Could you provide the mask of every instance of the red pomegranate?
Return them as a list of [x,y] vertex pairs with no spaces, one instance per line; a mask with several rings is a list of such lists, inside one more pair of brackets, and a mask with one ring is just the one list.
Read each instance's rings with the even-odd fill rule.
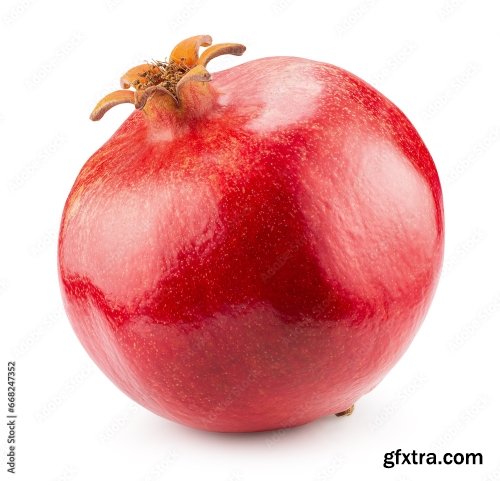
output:
[[291,57],[262,58],[210,75],[205,68],[210,59],[222,54],[241,55],[246,48],[237,44],[213,45],[198,56],[199,47],[211,45],[209,36],[196,36],[179,43],[168,61],[134,67],[122,77],[122,89],[104,97],[90,116],[95,121],[117,103],[133,103],[136,108],[115,134],[84,165],[69,195],[62,218],[59,243],[59,267],[62,292],[67,313],[82,344],[104,373],[131,398],[159,415],[201,429],[217,431],[255,431],[299,425],[329,414],[348,414],[356,400],[376,386],[405,351],[419,327],[433,297],[442,261],[444,240],[442,194],[434,162],[414,127],[400,110],[370,85],[340,68],[321,62]]

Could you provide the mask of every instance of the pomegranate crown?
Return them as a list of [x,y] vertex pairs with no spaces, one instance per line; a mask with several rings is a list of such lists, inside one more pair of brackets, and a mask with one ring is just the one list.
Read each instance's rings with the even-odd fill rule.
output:
[[[242,55],[247,47],[236,43],[224,43],[212,45],[212,38],[206,34],[188,38],[179,43],[172,51],[168,61],[156,61],[136,66],[127,71],[120,79],[121,90],[112,92],[99,101],[89,117],[95,121],[101,119],[106,112],[116,105],[124,103],[133,103],[136,109],[143,109],[149,99],[156,95],[167,95],[176,108],[182,106],[184,87],[192,82],[208,82],[211,78],[210,73],[206,70],[206,66],[210,60],[224,54]],[[209,47],[202,52],[199,56],[199,47]],[[132,86],[136,91],[129,90]]]

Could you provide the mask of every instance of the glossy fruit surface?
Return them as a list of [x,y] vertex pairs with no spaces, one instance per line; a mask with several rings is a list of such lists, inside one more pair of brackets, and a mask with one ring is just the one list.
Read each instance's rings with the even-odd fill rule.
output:
[[[185,40],[173,53],[170,61],[186,68],[170,85],[161,71],[169,65],[140,66],[125,75],[121,85],[137,87],[137,93],[123,89],[103,99],[92,115],[95,120],[116,103],[131,102],[138,107],[111,138],[86,163],[75,182],[64,209],[59,240],[59,271],[66,311],[79,338],[95,362],[130,397],[157,414],[197,428],[218,431],[253,431],[292,426],[345,410],[377,384],[406,350],[430,305],[442,262],[444,236],[441,188],[435,166],[417,131],[399,109],[373,88],[350,73],[329,64],[291,57],[275,57],[252,61],[209,76],[204,67],[210,54],[198,60],[197,49],[210,43],[206,36]],[[211,52],[242,54],[244,47],[225,43]]]

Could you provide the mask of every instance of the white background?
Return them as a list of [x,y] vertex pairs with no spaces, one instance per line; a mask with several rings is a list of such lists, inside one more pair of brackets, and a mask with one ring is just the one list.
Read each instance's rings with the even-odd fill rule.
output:
[[[500,479],[499,405],[500,229],[499,6],[497,1],[449,0],[425,1],[372,0],[317,2],[306,0],[272,0],[267,2],[141,1],[122,0],[66,2],[62,0],[2,0],[0,7],[1,82],[0,125],[0,182],[1,244],[0,255],[1,369],[6,371],[7,360],[16,360],[18,381],[17,475],[6,475],[6,428],[2,420],[0,443],[2,479],[69,481],[97,479],[138,480],[353,480],[362,479],[419,480],[423,479],[492,480]],[[93,364],[75,337],[62,308],[56,269],[56,240],[63,203],[82,164],[116,129],[132,109],[129,104],[113,109],[97,124],[87,118],[99,97],[118,87],[118,78],[127,68],[145,60],[166,57],[175,43],[186,37],[205,33],[220,41],[243,42],[248,48],[243,58],[222,57],[209,64],[212,72],[255,58],[276,55],[294,55],[325,61],[344,67],[373,84],[399,106],[415,124],[435,159],[443,183],[446,225],[445,267],[430,312],[409,351],[379,386],[358,402],[351,418],[328,418],[292,430],[255,434],[228,435],[199,432],[161,419],[126,398]],[[383,452],[399,449],[429,452],[483,452],[484,466],[407,466],[383,469]],[[0,414],[7,413],[6,374],[1,374]]]

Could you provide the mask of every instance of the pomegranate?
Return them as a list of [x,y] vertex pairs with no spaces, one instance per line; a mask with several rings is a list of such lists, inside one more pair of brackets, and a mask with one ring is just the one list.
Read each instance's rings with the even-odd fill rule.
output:
[[222,54],[242,55],[244,46],[230,43],[210,46],[210,36],[195,36],[176,45],[168,61],[135,66],[121,78],[122,88],[101,99],[90,117],[95,121],[116,104],[132,103],[136,108],[121,127],[84,165],[66,201],[60,230],[58,264],[64,305],[77,336],[94,361],[119,388],[143,406],[164,417],[200,429],[229,432],[266,430],[303,424],[328,414],[350,414],[354,402],[377,385],[408,347],[429,308],[442,264],[444,236],[442,195],[436,167],[421,138],[405,115],[378,91],[351,73],[329,64],[295,57],[262,58],[210,75],[205,68],[211,59]]

